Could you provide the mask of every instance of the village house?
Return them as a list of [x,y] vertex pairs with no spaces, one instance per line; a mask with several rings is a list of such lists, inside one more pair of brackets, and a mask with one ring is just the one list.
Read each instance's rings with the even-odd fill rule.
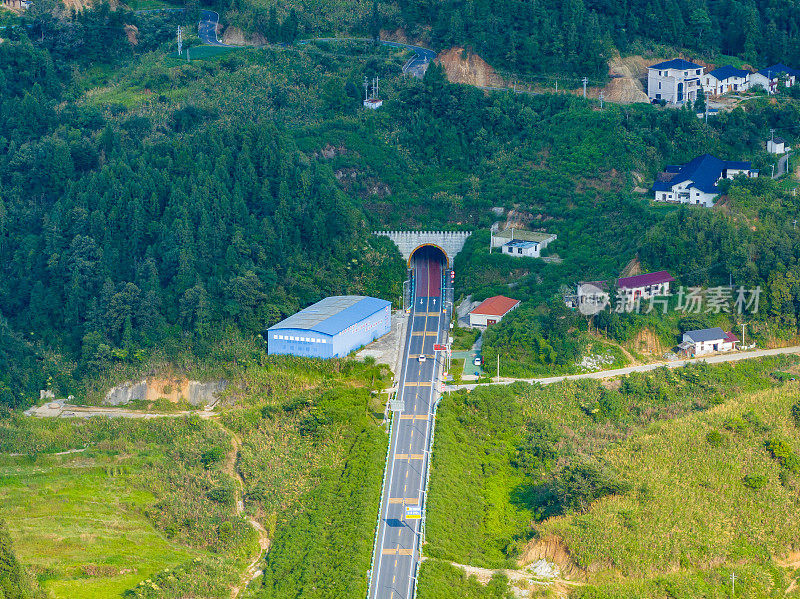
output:
[[704,92],[707,96],[719,96],[729,92],[738,92],[747,90],[750,85],[750,72],[746,70],[737,69],[731,66],[724,66],[711,71],[702,77],[702,85]]
[[680,59],[674,59],[653,65],[648,68],[648,96],[651,101],[664,101],[671,104],[682,104],[686,102],[694,102],[697,98],[698,91],[701,87],[701,81],[704,74],[704,67],[695,63]]
[[681,353],[689,357],[693,357],[713,353],[731,351],[735,350],[739,339],[731,332],[726,332],[722,329],[718,327],[688,331],[683,334],[682,342],[678,346]]
[[773,137],[772,139],[768,140],[766,144],[766,148],[768,153],[777,154],[783,154],[792,149],[786,146],[786,143],[784,139],[780,137]]
[[521,301],[503,296],[495,296],[485,300],[469,313],[469,326],[484,327],[500,322],[504,316],[518,307]]
[[579,282],[576,291],[571,307],[578,309],[585,314],[594,314],[604,309],[609,303],[608,283],[605,281],[591,281],[589,282]]
[[768,94],[773,94],[777,91],[779,82],[783,79],[785,87],[790,87],[794,85],[800,75],[800,71],[779,63],[758,71],[750,75],[750,87],[761,86]]
[[617,279],[617,286],[618,293],[617,300],[630,305],[638,300],[646,300],[653,297],[669,295],[670,289],[670,283],[676,280],[666,271],[660,271],[652,273],[648,273]]
[[732,179],[738,175],[744,175],[748,177],[758,177],[758,170],[751,169],[751,163],[747,161],[727,161],[719,159],[709,154],[704,154],[683,165],[668,165],[664,171],[658,175],[652,189],[656,201],[675,202],[712,207],[714,198],[721,192],[717,185],[721,179]]
[[491,232],[491,248],[500,247],[503,254],[518,257],[529,257],[540,258],[542,250],[546,248],[551,242],[557,239],[557,235],[544,232],[535,232],[511,228],[497,232]]

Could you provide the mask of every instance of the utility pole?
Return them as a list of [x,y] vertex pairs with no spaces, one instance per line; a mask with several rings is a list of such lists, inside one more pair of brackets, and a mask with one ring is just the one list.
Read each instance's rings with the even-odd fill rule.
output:
[[582,81],[583,87],[583,98],[585,99],[587,95],[587,87],[588,79],[587,77],[583,77]]
[[369,86],[368,80],[366,76],[364,78],[365,98],[365,100],[366,102],[369,98],[368,90]]
[[746,346],[745,339],[745,323],[743,323],[741,324],[742,330],[742,346]]
[[736,577],[734,572],[732,572],[730,577],[732,584],[732,591],[731,596],[735,598],[735,585]]
[[601,111],[603,110],[604,96],[604,92],[602,91],[600,91],[599,96],[600,103],[600,107]]
[[499,353],[498,351],[497,358],[497,383],[501,382],[500,381],[500,358]]
[[187,46],[187,62],[190,62],[190,55],[189,50],[190,50]]
[[182,30],[181,26],[178,26],[177,31],[177,39],[178,57],[180,57],[182,53]]
[[773,128],[770,129],[771,135],[771,141],[775,142],[774,141],[774,135],[775,129]]
[[558,80],[556,80],[555,85],[555,92],[558,93]]

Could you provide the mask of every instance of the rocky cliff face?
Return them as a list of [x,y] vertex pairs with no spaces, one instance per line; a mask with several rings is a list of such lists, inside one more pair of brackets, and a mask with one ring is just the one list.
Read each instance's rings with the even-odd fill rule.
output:
[[193,381],[182,379],[172,380],[152,378],[134,382],[126,382],[109,390],[103,399],[103,404],[112,406],[125,405],[135,400],[150,401],[155,401],[161,398],[165,398],[173,402],[183,400],[195,406],[211,404],[227,386],[227,382],[223,380],[206,382]]

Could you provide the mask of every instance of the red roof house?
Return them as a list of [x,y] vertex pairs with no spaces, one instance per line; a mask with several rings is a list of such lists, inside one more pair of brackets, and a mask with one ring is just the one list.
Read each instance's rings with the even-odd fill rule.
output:
[[502,317],[519,306],[520,301],[515,299],[503,296],[495,296],[485,300],[470,312],[469,318],[471,326],[487,326],[501,321]]

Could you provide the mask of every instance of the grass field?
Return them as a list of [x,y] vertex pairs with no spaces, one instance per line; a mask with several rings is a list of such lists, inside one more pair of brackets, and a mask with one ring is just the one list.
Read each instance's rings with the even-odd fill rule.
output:
[[[586,514],[565,516],[545,521],[536,532],[542,536],[554,534],[564,539],[574,560],[583,568],[601,567],[607,571],[597,578],[603,597],[659,596],[652,574],[666,575],[681,570],[686,597],[691,587],[709,597],[714,588],[722,592],[727,573],[736,569],[739,577],[738,597],[765,597],[786,590],[790,578],[776,567],[773,557],[782,560],[794,549],[800,534],[800,504],[797,474],[787,470],[765,450],[766,439],[778,437],[787,441],[795,452],[800,451],[797,429],[791,418],[791,406],[800,399],[800,389],[795,382],[785,387],[763,391],[728,402],[702,414],[694,414],[674,422],[655,424],[650,430],[602,454],[603,460],[626,475],[633,492],[598,500]],[[635,579],[630,584],[613,581],[619,574]],[[748,487],[748,477],[762,477]]]
[[[521,559],[535,561],[556,538],[563,542],[559,566],[588,584],[573,588],[573,596],[597,598],[729,597],[728,577],[733,570],[739,578],[737,597],[783,596],[797,572],[796,538],[800,538],[799,484],[800,446],[791,407],[800,401],[800,387],[794,382],[783,383],[797,372],[797,358],[792,356],[726,365],[696,367],[634,375],[603,385],[593,380],[540,387],[522,384],[457,393],[442,399],[433,461],[428,509],[426,554],[433,558],[489,568],[512,567]],[[446,568],[430,567],[421,579],[421,587],[447,588],[458,576]]]
[[65,599],[94,599],[119,596],[122,592],[159,571],[194,558],[202,553],[169,541],[140,513],[140,509],[155,502],[155,496],[139,488],[123,470],[140,467],[137,458],[119,459],[115,457],[77,453],[65,456],[41,457],[34,461],[26,457],[4,457],[0,463],[0,502],[3,518],[7,521],[19,559],[31,569],[50,596]]

